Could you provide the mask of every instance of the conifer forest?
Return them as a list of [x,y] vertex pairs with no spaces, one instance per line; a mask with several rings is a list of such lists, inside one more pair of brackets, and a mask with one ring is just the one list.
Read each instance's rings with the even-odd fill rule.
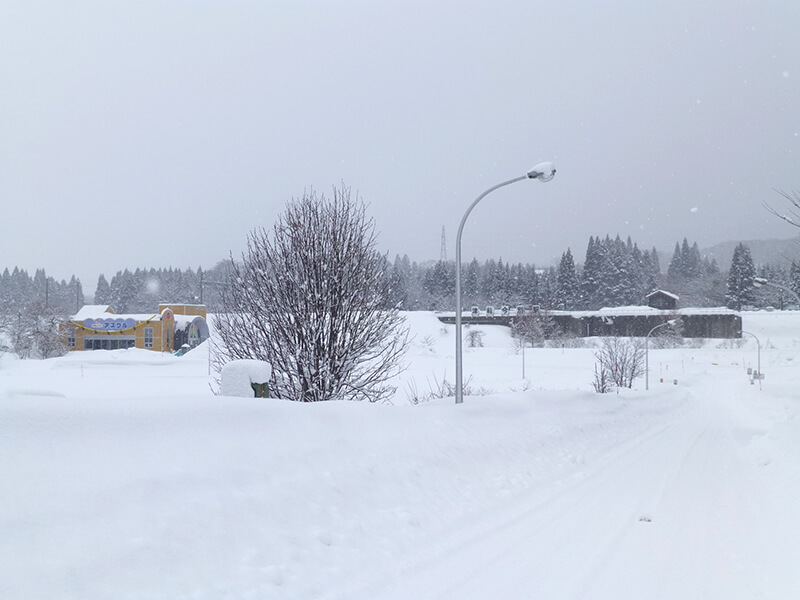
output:
[[[643,305],[647,294],[659,288],[680,296],[679,306],[745,308],[784,307],[794,304],[791,296],[773,288],[754,288],[753,277],[762,277],[800,293],[800,264],[794,260],[788,267],[777,264],[755,265],[746,244],[738,244],[730,265],[718,265],[715,260],[702,256],[697,243],[677,242],[668,262],[664,263],[655,248],[642,250],[634,241],[607,236],[589,237],[585,253],[577,256],[567,248],[556,265],[541,267],[534,264],[504,262],[503,258],[465,261],[462,265],[463,306],[468,307],[535,305],[552,310],[595,310],[605,307]],[[223,260],[210,269],[150,268],[123,269],[109,278],[101,274],[89,298],[93,304],[109,304],[117,314],[154,312],[160,302],[205,304],[212,312],[218,307],[229,277],[230,260]],[[454,310],[455,265],[453,261],[414,262],[406,255],[396,255],[392,261],[387,255],[385,272],[392,290],[391,306],[404,310]],[[75,314],[86,301],[82,282],[74,276],[67,280],[57,281],[38,268],[32,277],[25,269],[5,269],[0,277],[0,314],[15,315],[35,307],[46,307],[48,311],[67,316]]]

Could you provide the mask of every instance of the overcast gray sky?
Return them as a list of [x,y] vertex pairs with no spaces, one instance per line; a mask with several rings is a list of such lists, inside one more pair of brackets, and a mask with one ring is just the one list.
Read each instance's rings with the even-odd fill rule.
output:
[[629,235],[644,248],[670,249],[685,236],[702,247],[726,240],[791,237],[799,233],[761,208],[764,201],[783,206],[774,189],[800,189],[800,2],[727,0],[651,2],[625,1],[299,1],[47,2],[3,0],[0,13],[0,266],[42,267],[59,279],[76,273],[93,293],[98,274],[142,266],[208,267],[243,247],[249,229],[272,224],[287,202],[310,186],[324,192],[343,181],[361,194],[377,224],[382,250],[421,261],[439,257],[441,226],[447,227],[448,254],[453,257],[456,228],[465,209],[485,188],[518,175],[542,160],[554,160],[560,173],[551,183],[521,182],[492,194],[473,212],[464,234],[464,256],[550,264],[569,246],[581,263],[589,235]]

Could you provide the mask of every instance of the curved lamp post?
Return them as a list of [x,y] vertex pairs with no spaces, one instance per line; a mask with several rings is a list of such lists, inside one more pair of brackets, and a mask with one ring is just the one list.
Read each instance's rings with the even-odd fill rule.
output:
[[456,404],[463,403],[462,358],[462,336],[461,332],[462,324],[461,273],[461,241],[464,226],[469,215],[477,204],[486,196],[499,188],[527,179],[534,179],[544,182],[551,181],[557,172],[552,162],[543,162],[534,167],[524,175],[500,183],[486,190],[473,201],[464,214],[458,229],[456,241],[455,289],[456,301],[456,349],[455,400]]
[[646,390],[649,390],[649,338],[652,333],[658,329],[667,326],[676,324],[677,319],[670,319],[670,320],[655,326],[646,335],[645,347],[646,369],[645,367],[646,375]]
[[783,285],[772,282],[764,278],[759,277],[755,277],[753,280],[754,287],[759,288],[763,286],[767,286],[776,288],[784,291],[792,295],[800,306],[800,296],[796,293],[790,288]]

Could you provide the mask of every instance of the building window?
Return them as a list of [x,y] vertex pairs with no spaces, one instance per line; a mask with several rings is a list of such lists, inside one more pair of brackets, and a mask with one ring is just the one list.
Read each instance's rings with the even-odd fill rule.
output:
[[67,328],[67,346],[70,348],[76,348],[76,328]]
[[144,330],[144,348],[153,348],[153,338],[154,340],[153,331],[153,327],[145,327]]

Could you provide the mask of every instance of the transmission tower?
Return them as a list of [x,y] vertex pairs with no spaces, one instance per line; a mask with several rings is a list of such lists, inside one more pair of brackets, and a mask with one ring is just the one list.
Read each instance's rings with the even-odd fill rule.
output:
[[440,262],[447,262],[446,241],[445,227],[443,224],[441,235],[441,239]]

